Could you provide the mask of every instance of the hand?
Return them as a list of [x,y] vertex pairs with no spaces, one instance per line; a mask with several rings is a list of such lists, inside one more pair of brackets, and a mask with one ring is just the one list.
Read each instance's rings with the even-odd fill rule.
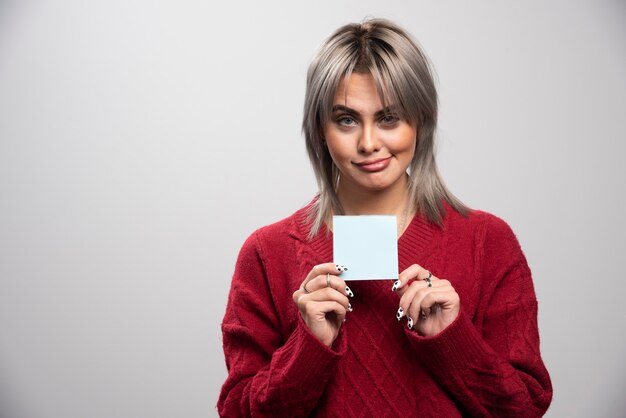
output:
[[331,263],[316,265],[309,273],[298,290],[293,293],[293,299],[296,304],[305,323],[311,331],[321,342],[330,347],[336,338],[348,312],[352,311],[347,295],[353,297],[353,293],[342,279],[337,276],[347,269],[342,266]]
[[[434,336],[441,332],[457,318],[460,308],[460,301],[459,296],[449,281],[435,277],[428,271],[417,264],[413,264],[399,274],[399,278],[394,284],[392,289],[400,296],[400,307],[396,316],[399,321],[406,314],[409,329],[415,328],[420,335],[427,336]],[[430,280],[431,286],[428,285]]]

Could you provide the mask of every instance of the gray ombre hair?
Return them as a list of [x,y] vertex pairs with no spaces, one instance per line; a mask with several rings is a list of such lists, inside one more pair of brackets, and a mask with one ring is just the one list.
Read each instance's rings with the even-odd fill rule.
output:
[[310,208],[309,217],[312,224],[309,237],[315,236],[325,221],[329,220],[333,214],[343,214],[343,209],[336,192],[339,173],[324,142],[324,126],[331,118],[334,101],[339,83],[353,73],[371,73],[375,81],[383,106],[393,105],[401,115],[416,126],[418,132],[414,157],[410,165],[408,186],[410,209],[423,215],[431,222],[440,225],[445,216],[444,201],[464,215],[469,210],[446,187],[438,171],[435,159],[434,138],[437,124],[438,102],[432,67],[426,56],[406,32],[392,22],[381,19],[372,19],[360,24],[348,24],[335,31],[321,47],[308,69],[303,121],[303,129],[308,154],[315,173],[319,189],[318,197]]

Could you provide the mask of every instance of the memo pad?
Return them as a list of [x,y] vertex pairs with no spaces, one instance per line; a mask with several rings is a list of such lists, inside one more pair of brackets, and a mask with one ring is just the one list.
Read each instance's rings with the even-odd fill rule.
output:
[[345,280],[360,280],[397,279],[398,273],[397,230],[396,217],[384,215],[365,215],[363,216],[333,216],[333,236],[334,262],[345,266],[349,269],[341,274],[341,278]]

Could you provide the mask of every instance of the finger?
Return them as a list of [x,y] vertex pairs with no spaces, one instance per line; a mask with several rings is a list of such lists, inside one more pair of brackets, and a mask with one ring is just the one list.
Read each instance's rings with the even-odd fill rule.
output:
[[325,278],[325,284],[329,284],[331,288],[332,288],[349,297],[354,297],[354,294],[345,281],[339,277],[334,275],[330,275],[330,284]]
[[399,320],[406,315],[415,320],[417,319],[415,312],[409,313],[409,309],[417,297],[420,301],[424,296],[420,296],[420,292],[424,292],[449,285],[449,281],[438,280],[432,281],[431,277],[431,287],[429,287],[426,281],[418,280],[420,281],[413,281],[404,291],[400,299],[399,308],[395,317]]
[[347,297],[349,289],[343,280],[336,276],[328,274],[315,277],[308,282],[304,284],[302,288],[293,293],[293,298],[299,309],[303,309],[305,304],[310,301],[322,301],[333,300],[343,305],[348,311],[352,312],[352,307]]
[[317,319],[320,320],[325,320],[326,314],[331,313],[335,313],[337,316],[337,322],[342,323],[346,316],[347,312],[347,308],[335,301],[317,301],[308,304],[305,310],[307,317],[313,320]]
[[399,308],[396,315],[397,320],[400,321],[402,317],[406,315],[414,319],[415,318],[409,315],[409,309],[413,300],[418,292],[426,287],[425,283],[415,281],[406,289],[400,299]]
[[431,316],[438,318],[438,321],[442,321],[442,328],[444,328],[451,323],[458,314],[460,307],[460,302],[458,294],[453,289],[448,291],[434,292],[426,297],[423,301],[422,306],[429,306],[422,309],[423,315],[419,318],[422,320],[426,320]]
[[301,289],[306,293],[312,293],[319,290],[326,288],[331,288],[340,292],[348,296],[353,297],[354,295],[351,289],[347,286],[346,282],[337,276],[333,275],[329,273],[324,274],[326,275],[321,275],[314,277],[308,281],[302,284]]
[[459,297],[455,290],[451,287],[446,286],[444,287],[427,289],[427,290],[418,292],[412,302],[407,313],[415,320],[418,318],[425,319],[438,309],[452,309],[459,304]]
[[[318,276],[327,276],[325,274],[338,275],[348,270],[345,266],[333,263],[325,263],[314,266],[303,281],[300,286],[303,290],[306,284],[313,279]],[[306,290],[310,290],[309,289],[307,284]]]
[[318,302],[330,301],[334,301],[341,304],[345,308],[349,311],[353,310],[347,296],[336,290],[331,288],[323,288],[302,297],[301,301],[305,302],[309,301]]
[[459,301],[459,297],[456,291],[452,288],[445,288],[432,291],[426,294],[421,301],[420,305],[422,309],[428,312],[435,306],[438,306],[445,310],[457,305]]
[[414,278],[410,278],[404,286],[396,291],[396,292],[401,298],[406,291],[406,289],[410,286],[415,282],[424,282],[426,287],[433,287],[439,279],[435,276],[428,270],[424,270],[425,275],[416,277]]
[[411,279],[419,279],[427,277],[429,275],[429,271],[417,264],[413,264],[406,269],[398,275],[398,280],[395,281],[392,287],[392,290],[395,291],[402,289],[409,283]]
[[347,271],[347,267],[338,264],[332,263],[323,263],[313,267],[305,279],[307,281],[317,276],[324,275],[328,273],[336,275],[340,274],[345,271]]
[[[322,290],[328,289],[339,294],[339,295],[344,296],[354,297],[354,295],[348,286],[341,280],[335,282],[335,284],[327,288],[325,286],[320,289],[311,290],[312,285],[309,283],[314,283],[314,281],[310,282],[302,287],[298,289],[292,294],[292,298],[295,303],[299,305],[301,302],[301,300],[309,300],[308,295],[315,294]],[[307,286],[307,291],[305,291],[304,286]],[[332,284],[332,278],[331,281]]]
[[336,290],[339,290],[343,293],[347,293],[343,290],[347,286],[344,280],[337,276],[332,274],[327,273],[327,274],[314,277],[314,278],[307,283],[307,289],[311,292],[321,289],[329,287]]

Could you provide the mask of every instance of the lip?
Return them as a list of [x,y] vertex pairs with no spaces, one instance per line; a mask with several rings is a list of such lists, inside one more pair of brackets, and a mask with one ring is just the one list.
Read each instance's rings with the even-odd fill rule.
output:
[[367,172],[376,172],[384,170],[390,163],[392,156],[380,159],[368,160],[362,162],[354,163],[360,169]]

